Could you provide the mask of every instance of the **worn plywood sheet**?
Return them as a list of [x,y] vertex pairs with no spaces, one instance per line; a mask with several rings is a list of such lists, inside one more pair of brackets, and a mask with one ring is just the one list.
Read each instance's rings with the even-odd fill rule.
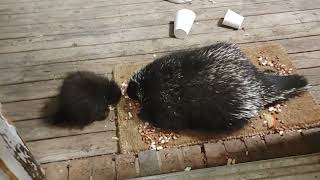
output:
[[[319,125],[320,112],[320,108],[314,101],[311,95],[307,92],[298,97],[295,97],[286,102],[286,107],[282,107],[282,113],[276,115],[278,119],[284,122],[283,128],[290,130],[291,129],[295,129],[311,127]],[[137,110],[134,109],[130,111],[134,118],[128,119],[128,109],[127,104],[132,101],[129,99],[122,98],[117,107],[118,119],[118,125],[120,141],[120,150],[122,153],[135,152],[146,149],[148,149],[148,145],[143,142],[139,133],[138,132],[138,126],[143,123],[137,118]],[[181,146],[191,144],[196,144],[211,141],[216,141],[224,139],[237,138],[264,133],[268,133],[272,132],[263,125],[263,121],[259,116],[254,121],[238,131],[225,133],[203,133],[187,130],[176,132],[182,136],[176,140],[169,142],[167,146]],[[263,51],[264,56],[273,57],[277,56],[280,58],[280,62],[288,66],[294,68],[288,56],[284,49],[278,44],[272,43],[268,43],[261,46],[251,46],[242,47],[243,50],[253,63],[261,69],[266,69],[258,65],[257,58]],[[129,78],[133,72],[143,67],[146,63],[142,64],[125,64],[116,66],[114,70],[114,78],[119,84]],[[157,129],[156,133],[160,133],[162,131]],[[265,112],[265,109],[259,113]]]

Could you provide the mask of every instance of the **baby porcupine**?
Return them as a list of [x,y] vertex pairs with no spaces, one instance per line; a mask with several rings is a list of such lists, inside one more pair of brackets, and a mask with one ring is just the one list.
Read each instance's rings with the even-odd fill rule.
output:
[[213,45],[201,48],[176,52],[160,58],[149,64],[133,75],[129,81],[127,91],[129,97],[140,102],[141,106],[140,117],[144,120],[148,121],[161,128],[174,129],[225,130],[236,129],[242,127],[250,118],[254,117],[263,106],[276,101],[283,100],[304,90],[307,82],[304,77],[297,75],[280,76],[261,72],[255,67],[236,45],[227,43],[218,43]]
[[96,120],[104,120],[107,116],[109,112],[108,105],[112,105],[117,104],[121,97],[121,91],[119,86],[115,82],[104,77],[96,74],[92,72],[85,71],[71,72],[64,80],[58,98],[58,103],[57,110],[53,118],[53,123],[64,126],[77,127],[83,127],[88,124]]

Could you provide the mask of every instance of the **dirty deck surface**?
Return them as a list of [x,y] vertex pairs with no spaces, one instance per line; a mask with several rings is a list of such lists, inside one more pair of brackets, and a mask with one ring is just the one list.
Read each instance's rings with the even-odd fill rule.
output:
[[314,180],[320,179],[320,166],[319,162],[320,158],[320,153],[316,154],[301,156],[260,161],[253,162],[235,165],[233,166],[223,166],[190,171],[188,172],[180,172],[162,175],[153,176],[137,178],[134,180],[181,180],[185,179],[192,180],[209,180],[213,179],[218,180],[250,179],[253,180],[263,179],[284,180],[299,180],[303,179]]
[[[120,63],[126,63],[148,61],[174,50],[206,45],[219,41],[230,41],[242,44],[248,44],[275,41],[279,43],[285,47],[299,74],[305,75],[312,86],[311,91],[314,98],[320,103],[320,0],[253,0],[249,1],[237,0],[193,0],[192,4],[176,5],[163,0],[41,0],[1,0],[0,5],[0,100],[3,104],[4,115],[15,123],[21,135],[37,159],[42,163],[58,162],[62,164],[71,159],[83,157],[92,157],[90,161],[80,164],[75,162],[63,177],[71,179],[79,179],[80,174],[74,168],[88,167],[85,163],[109,163],[101,158],[119,152],[117,141],[111,138],[117,136],[116,128],[112,115],[107,120],[97,122],[81,130],[70,130],[52,127],[45,124],[43,120],[48,115],[47,110],[43,108],[45,103],[53,100],[62,81],[67,72],[78,70],[90,70],[110,77],[114,66]],[[194,10],[197,15],[196,21],[188,38],[184,40],[172,38],[170,21],[173,21],[175,12],[182,8],[188,8]],[[227,28],[216,26],[228,8],[240,12],[245,18],[243,26],[244,30],[235,31]]]

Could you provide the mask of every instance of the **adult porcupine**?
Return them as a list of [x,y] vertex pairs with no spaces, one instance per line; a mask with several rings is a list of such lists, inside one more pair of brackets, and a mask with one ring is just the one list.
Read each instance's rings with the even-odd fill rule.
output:
[[121,91],[119,86],[115,82],[104,77],[96,74],[92,72],[85,71],[71,72],[64,80],[58,98],[58,105],[57,110],[52,119],[54,124],[74,127],[82,127],[96,120],[104,120],[109,112],[108,105],[117,104],[121,97]]
[[255,116],[260,109],[265,105],[279,100],[283,100],[303,90],[307,83],[304,77],[297,75],[280,76],[259,72],[256,68],[241,51],[240,48],[233,44],[223,43],[218,43],[210,46],[191,50],[176,52],[160,58],[149,64],[131,77],[128,85],[127,92],[129,97],[140,102],[141,106],[140,114],[141,118],[152,123],[158,127],[170,129],[183,129],[224,130],[242,127],[249,119]]

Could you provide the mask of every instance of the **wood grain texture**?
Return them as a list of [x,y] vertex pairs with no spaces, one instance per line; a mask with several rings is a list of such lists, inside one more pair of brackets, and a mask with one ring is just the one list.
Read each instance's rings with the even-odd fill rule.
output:
[[54,112],[51,108],[47,109],[45,108],[46,104],[51,104],[51,102],[55,100],[52,98],[45,98],[47,99],[32,100],[28,101],[24,101],[9,103],[3,105],[3,115],[12,121],[16,121],[30,119],[34,119],[46,117],[50,114]]
[[[136,15],[108,18],[78,20],[70,22],[58,22],[46,24],[18,25],[20,26],[4,26],[0,28],[0,39],[23,37],[30,37],[34,36],[35,40],[43,38],[43,36],[50,35],[77,33],[88,34],[96,32],[113,33],[118,32],[120,23],[122,29],[135,28],[140,27],[164,25],[168,25],[170,21],[173,21],[174,11],[171,12],[146,14],[140,15]],[[227,9],[231,8],[239,12],[246,17],[249,16],[273,14],[281,13],[285,12],[296,11],[298,20],[299,18],[302,23],[305,17],[307,16],[299,17],[299,11],[319,8],[317,4],[310,4],[308,3],[301,5],[302,1],[289,1],[269,2],[252,5],[248,4],[235,6],[215,7],[218,5],[212,5],[212,8],[200,8],[195,11],[197,15],[196,21],[211,20],[223,18]],[[163,3],[167,3],[164,0]]]
[[[164,1],[154,2],[147,2],[142,5],[140,4],[133,4],[113,6],[109,7],[105,6],[94,8],[89,8],[73,10],[63,10],[47,11],[36,13],[19,14],[5,15],[0,15],[0,27],[5,26],[29,25],[34,24],[47,24],[55,22],[62,22],[79,20],[94,19],[113,17],[118,17],[121,23],[121,17],[126,16],[141,16],[149,14],[174,14],[174,12],[182,8],[188,8],[193,10],[219,7],[228,7],[233,9],[237,9],[245,6],[250,4],[259,6],[259,4],[264,3],[269,3],[272,1],[280,7],[282,3],[277,4],[280,1],[274,0],[255,0],[249,1],[233,0],[226,0],[226,2],[221,2],[214,6],[211,2],[203,0],[193,4],[179,4],[174,6],[170,3]],[[291,4],[306,7],[307,3],[302,4],[300,0],[295,0],[298,1]],[[314,3],[313,9],[317,7],[317,3]],[[290,7],[290,10],[294,10],[294,7]],[[120,27],[120,24],[117,25]]]
[[34,155],[38,162],[42,163],[58,161],[71,159],[85,157],[100,155],[107,154],[118,153],[118,148],[117,141],[112,139],[112,137],[116,136],[116,132],[112,131],[103,132],[87,134],[65,137],[58,138],[31,142],[27,143],[27,145]]
[[298,70],[298,73],[305,76],[308,80],[311,85],[320,85],[320,67],[313,67],[315,68],[302,69]]
[[[106,73],[110,73],[115,64],[122,63],[129,63],[145,61],[149,61],[155,59],[154,54],[146,54],[144,55],[136,55],[103,59],[99,59],[90,61],[85,61],[62,63],[44,65],[34,66],[28,66],[24,67],[22,63],[18,66],[23,66],[12,69],[2,69],[0,72],[0,84],[13,84],[17,83],[38,81],[63,78],[68,72],[78,70],[92,70],[98,73]],[[313,37],[301,37],[289,39],[277,40],[276,41],[281,43],[285,47],[292,58],[294,62],[298,62],[297,67],[300,68],[305,68],[308,63],[312,67],[314,63],[317,63],[318,56],[319,52],[307,52],[301,55],[309,55],[306,57],[302,57],[298,54],[295,55],[291,53],[319,50],[320,46],[320,40],[318,36]],[[1,94],[8,94],[5,88],[0,90],[0,100],[6,102],[5,97],[2,97]],[[163,53],[156,53],[157,57],[161,56],[169,52],[165,52]],[[54,81],[49,84],[58,84],[61,82],[54,82]],[[111,74],[107,74],[107,77],[110,78]],[[309,59],[304,62],[305,58]],[[314,64],[314,66],[319,66],[316,64]]]
[[86,134],[94,132],[112,131],[116,131],[116,126],[114,120],[114,115],[115,117],[114,111],[111,111],[107,119],[103,121],[96,121],[91,124],[86,126],[82,129],[70,129],[61,127],[57,127],[47,123],[45,119],[38,119],[23,121],[18,121],[14,123],[14,124],[18,130],[19,134],[23,137],[23,140],[27,142],[31,141],[55,138],[60,137],[70,136],[82,134]]
[[[240,43],[251,43],[259,41],[268,41],[285,39],[296,38],[303,36],[313,36],[308,38],[313,42],[306,42],[302,45],[299,44],[300,39],[296,39],[295,42],[286,41],[282,44],[289,46],[296,44],[292,50],[297,49],[302,49],[305,45],[311,49],[315,50],[319,49],[319,36],[315,36],[320,33],[320,27],[318,22],[313,23],[297,24],[263,28],[249,29],[244,32],[242,31],[230,31],[214,33],[191,35],[187,39],[183,40],[172,38],[154,39],[150,40],[136,41],[121,42],[109,44],[104,44],[92,46],[85,46],[65,48],[23,52],[0,54],[1,61],[0,62],[2,68],[16,67],[55,63],[59,62],[80,61],[125,56],[164,52],[195,47],[211,44],[217,41],[228,41]],[[212,39],[207,37],[214,37]]]
[[312,95],[315,101],[320,105],[320,85],[316,85],[318,86],[313,86],[311,90],[310,91],[310,92]]
[[319,67],[320,65],[320,51],[314,51],[312,52],[308,52],[292,54],[289,55],[292,61],[296,67],[305,69],[315,67]]
[[[2,0],[0,3],[0,5],[8,5],[15,6],[18,4],[25,4],[30,3],[28,4],[33,4],[37,7],[36,5],[39,3],[49,4],[51,5],[58,4],[61,6],[68,6],[69,3],[77,3],[86,2],[86,0],[80,0],[82,1],[76,0],[54,0],[56,1],[48,0]],[[121,4],[118,0],[93,0],[88,2],[102,2],[106,1],[110,3],[112,6],[112,4],[116,5],[120,3]],[[122,0],[123,4],[140,3],[147,2],[144,0],[136,0],[133,2],[130,0]],[[72,5],[76,7],[82,5]],[[38,8],[34,8],[36,9]]]
[[[299,73],[305,75],[314,86],[309,90],[315,99],[320,103],[319,61],[320,53],[320,1],[312,0],[252,0],[248,1],[236,0],[218,0],[213,4],[207,0],[193,0],[192,4],[176,5],[163,0],[42,0],[1,0],[0,8],[0,100],[3,104],[4,114],[14,122],[23,138],[27,141],[33,152],[41,162],[51,162],[99,155],[85,164],[72,163],[70,174],[70,179],[92,178],[97,179],[107,177],[113,178],[112,170],[113,162],[101,155],[118,152],[117,141],[111,140],[112,136],[116,136],[114,122],[105,121],[97,122],[81,130],[56,128],[45,123],[44,119],[53,110],[45,106],[48,101],[54,100],[62,81],[68,72],[78,70],[90,70],[111,77],[112,70],[115,65],[124,63],[145,62],[154,60],[154,53],[158,57],[171,51],[207,45],[219,41],[232,41],[245,45],[252,46],[267,41],[279,42],[286,48]],[[182,8],[188,8],[194,10],[197,15],[196,21],[188,38],[181,40],[170,37],[170,24],[176,11]],[[228,8],[233,9],[246,17],[243,26],[245,30],[234,31],[217,25]],[[48,164],[50,177],[62,169],[62,174],[66,174],[65,168],[70,164],[66,163],[60,167]],[[89,174],[80,168],[81,164],[86,168],[90,170]],[[95,176],[95,170],[101,175]],[[83,171],[83,175],[76,172]]]
[[[67,47],[71,47],[75,45],[82,46],[102,44],[126,41],[143,40],[159,38],[168,38],[169,36],[168,29],[170,29],[169,23],[164,25],[150,26],[131,29],[124,29],[121,31],[113,32],[109,33],[104,31],[98,32],[78,33],[66,34],[51,36],[33,37],[14,39],[0,40],[0,53],[14,52],[36,50]],[[247,17],[243,26],[247,29],[252,29],[277,26],[290,25],[318,21],[320,17],[319,9],[315,10],[310,10],[294,12],[290,12],[252,16]],[[193,26],[191,34],[198,34],[211,33],[224,32],[225,28],[222,27],[208,26],[208,24],[218,24],[220,20],[218,17],[218,19],[199,21]]]
[[127,0],[118,1],[112,0],[90,0],[92,1],[84,0],[80,1],[74,0],[67,0],[63,1],[59,0],[55,1],[50,0],[46,1],[25,0],[23,1],[11,1],[9,0],[10,3],[7,2],[7,0],[4,0],[0,2],[0,15],[5,15],[24,14],[37,13],[49,11],[66,10],[87,9],[91,8],[112,7],[121,5],[136,4],[144,3],[157,2],[162,1],[160,0],[137,0],[133,1]]
[[20,101],[25,100],[36,99],[52,97],[56,96],[57,93],[60,86],[61,86],[62,80],[50,80],[48,81],[41,81],[29,83],[18,84],[6,86],[2,86],[0,90],[0,101],[3,103],[15,101]]

